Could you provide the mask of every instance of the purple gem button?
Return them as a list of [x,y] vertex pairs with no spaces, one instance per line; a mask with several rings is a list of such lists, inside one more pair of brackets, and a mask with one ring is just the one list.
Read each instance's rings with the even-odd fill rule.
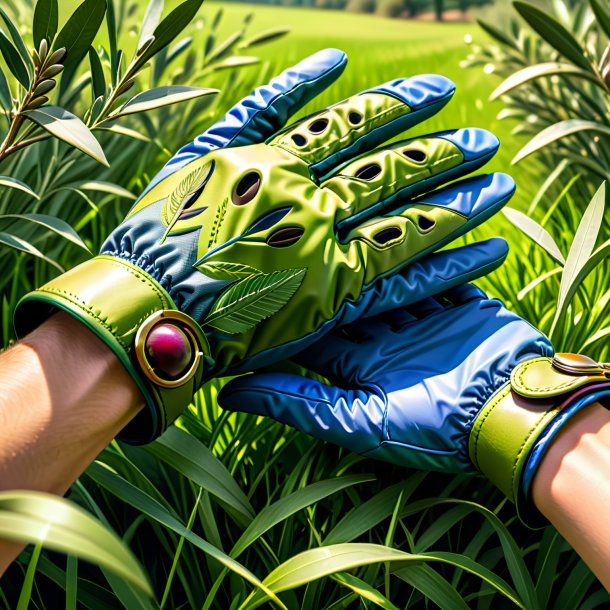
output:
[[148,362],[158,376],[170,380],[178,379],[187,372],[193,357],[193,349],[190,341],[186,334],[177,326],[169,323],[159,323],[152,328],[145,341],[145,351]]

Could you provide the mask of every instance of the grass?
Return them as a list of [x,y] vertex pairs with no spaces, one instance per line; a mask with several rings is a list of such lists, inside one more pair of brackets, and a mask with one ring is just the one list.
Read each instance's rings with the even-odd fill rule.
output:
[[[190,436],[175,428],[159,442],[144,448],[112,445],[98,458],[105,466],[92,466],[71,491],[69,497],[100,517],[128,543],[151,577],[157,599],[165,602],[164,608],[237,608],[254,588],[234,569],[227,570],[211,556],[223,551],[261,579],[303,551],[356,541],[381,544],[412,553],[447,551],[464,555],[506,581],[527,610],[550,608],[561,610],[602,607],[608,599],[585,566],[551,527],[541,534],[527,530],[516,521],[514,510],[496,490],[480,478],[416,472],[363,458],[261,418],[222,412],[216,402],[217,387],[210,383],[195,399],[194,407],[182,418],[181,426]],[[466,53],[465,34],[481,44],[487,40],[474,24],[415,23],[340,12],[209,2],[201,11],[208,23],[221,7],[224,11],[218,42],[237,29],[248,12],[255,12],[252,33],[286,24],[292,34],[269,46],[255,49],[265,62],[239,72],[239,85],[224,91],[208,122],[243,96],[254,83],[261,82],[310,53],[329,46],[342,48],[351,58],[344,76],[304,111],[308,112],[398,76],[435,72],[451,77],[459,87],[455,98],[443,112],[412,131],[410,135],[466,126],[484,127],[499,135],[503,147],[485,171],[508,170],[510,160],[522,145],[496,117],[501,105],[486,102],[497,81],[480,71],[459,68]],[[432,608],[424,593],[443,607],[462,607],[447,589],[448,584],[467,605],[478,610],[512,608],[516,605],[494,591],[489,582],[458,567],[432,563],[401,568],[392,577],[389,564],[370,564],[336,577],[315,580],[280,595],[289,610],[370,608],[374,604],[362,600],[371,586],[402,608]],[[85,562],[41,554],[31,595],[32,607],[65,607],[110,608],[156,608],[121,580]],[[1,581],[1,607],[15,608],[33,551],[22,556]],[[513,205],[525,209],[537,186],[520,167],[513,173],[520,189]],[[502,234],[516,245],[524,238],[495,217],[477,235]],[[94,218],[94,246],[116,222],[105,210]],[[171,149],[194,136],[200,125],[190,124],[162,144]],[[121,173],[132,186],[144,177],[144,169],[128,166]],[[517,293],[527,279],[514,275],[506,290]],[[153,175],[168,156],[162,152],[145,173]],[[194,29],[195,45],[202,45],[208,28]],[[225,78],[218,74],[204,83],[213,86]],[[78,2],[61,2],[64,15]]]

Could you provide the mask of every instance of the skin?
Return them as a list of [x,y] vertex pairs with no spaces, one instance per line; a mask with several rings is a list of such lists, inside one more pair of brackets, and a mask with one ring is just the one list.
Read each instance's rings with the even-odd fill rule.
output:
[[[67,315],[59,312],[18,344],[0,355],[0,489],[27,489],[63,494],[99,453],[143,406],[143,401],[133,381],[110,350],[84,326]],[[580,555],[606,588],[610,591],[610,531],[604,518],[610,499],[610,486],[606,483],[610,468],[610,412],[596,403],[579,413],[560,431],[545,455],[533,482],[533,498],[536,505]],[[0,575],[20,551],[21,545],[0,541]],[[70,350],[65,349],[66,337],[70,337]]]

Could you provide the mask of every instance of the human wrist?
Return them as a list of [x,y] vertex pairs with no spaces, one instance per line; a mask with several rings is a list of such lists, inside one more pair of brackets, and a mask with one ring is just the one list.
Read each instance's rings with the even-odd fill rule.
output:
[[[173,300],[163,287],[147,272],[126,260],[112,256],[100,255],[74,268],[27,295],[18,303],[15,315],[16,332],[21,336],[34,329],[55,312],[66,312],[84,328],[88,329],[111,350],[138,387],[148,407],[119,435],[121,439],[138,444],[151,441],[163,432],[189,404],[202,379],[207,342],[196,322],[177,310]],[[163,326],[160,338],[157,332],[156,348],[162,347],[165,355],[183,357],[187,351],[188,376],[177,382],[173,376],[166,384],[149,364],[147,340],[158,326]]]
[[548,448],[534,478],[532,488],[532,498],[537,507],[584,560],[608,591],[610,589],[610,530],[605,527],[607,508],[610,503],[610,487],[607,482],[610,469],[610,411],[596,403],[578,413],[558,433]]
[[143,404],[142,396],[123,366],[106,345],[84,326],[67,314],[59,312],[4,354],[0,374],[0,426],[4,431],[0,436],[0,478],[3,489],[26,488],[63,494],[67,488],[96,456],[140,410]]

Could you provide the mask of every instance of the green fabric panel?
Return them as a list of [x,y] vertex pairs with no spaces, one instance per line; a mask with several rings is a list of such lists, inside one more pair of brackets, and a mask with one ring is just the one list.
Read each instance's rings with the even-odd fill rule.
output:
[[[272,145],[279,147],[298,157],[310,166],[332,155],[340,150],[348,147],[362,136],[382,127],[411,112],[408,105],[394,97],[380,93],[367,93],[354,96],[338,104],[306,118],[283,131],[268,142]],[[327,121],[326,127],[318,133],[312,133],[311,129],[319,125],[321,121]],[[360,117],[359,122],[352,121],[356,116]]]

